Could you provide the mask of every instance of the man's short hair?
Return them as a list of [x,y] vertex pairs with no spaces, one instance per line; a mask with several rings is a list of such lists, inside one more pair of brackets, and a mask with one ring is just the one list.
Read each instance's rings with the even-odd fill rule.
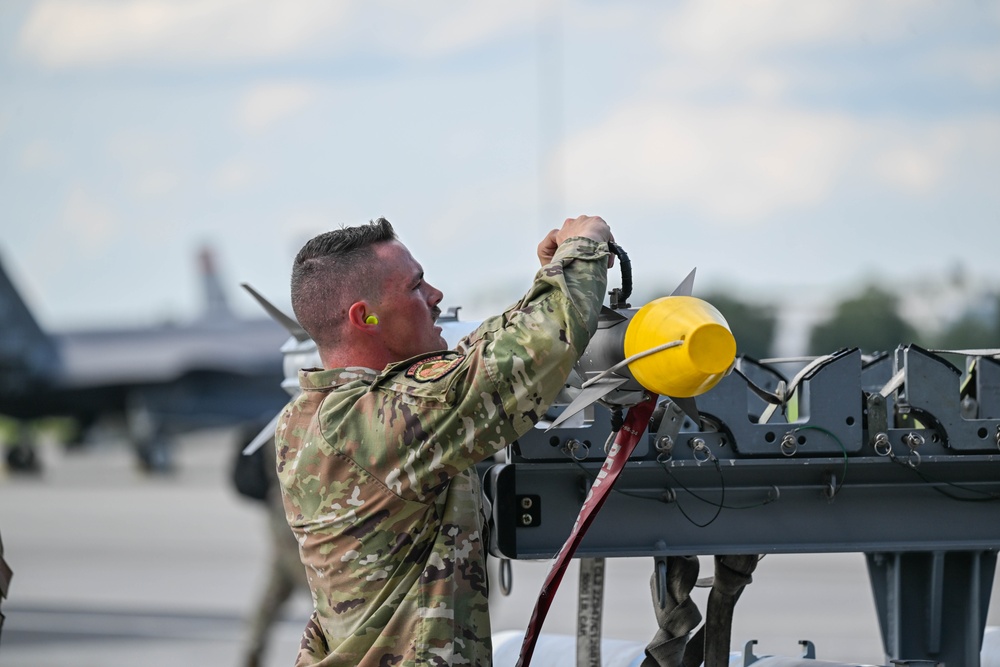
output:
[[358,300],[377,298],[380,284],[372,246],[378,243],[396,240],[396,235],[389,221],[381,217],[364,225],[345,227],[320,234],[308,241],[294,259],[291,281],[291,295],[292,307],[298,322],[321,348],[334,345],[339,341],[341,328],[347,319],[349,307]]

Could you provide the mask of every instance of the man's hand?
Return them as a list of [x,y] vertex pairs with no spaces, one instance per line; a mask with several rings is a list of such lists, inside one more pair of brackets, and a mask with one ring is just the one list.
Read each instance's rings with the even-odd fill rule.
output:
[[[543,266],[550,262],[560,244],[566,239],[579,236],[593,239],[599,242],[613,241],[614,239],[609,226],[602,218],[594,216],[580,216],[574,219],[565,220],[561,229],[552,229],[538,245],[537,252],[539,260]],[[609,255],[608,268],[612,267],[614,262],[614,255]]]

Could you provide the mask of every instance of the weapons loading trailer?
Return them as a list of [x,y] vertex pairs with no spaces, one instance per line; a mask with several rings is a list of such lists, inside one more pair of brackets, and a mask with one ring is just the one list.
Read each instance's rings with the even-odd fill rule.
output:
[[[687,555],[864,552],[887,659],[978,666],[1000,539],[1000,369],[996,359],[976,354],[963,355],[967,369],[962,373],[943,356],[912,345],[869,359],[856,349],[843,350],[818,360],[797,380],[795,398],[775,410],[760,397],[788,386],[777,366],[739,357],[736,370],[697,400],[701,418],[696,421],[668,399],[662,399],[646,433],[575,554],[584,558]],[[522,559],[551,559],[559,550],[605,457],[602,446],[612,429],[612,411],[594,403],[586,418],[566,421],[563,427],[532,430],[510,448],[507,463],[492,467],[485,480],[493,504],[491,552],[498,557]]]

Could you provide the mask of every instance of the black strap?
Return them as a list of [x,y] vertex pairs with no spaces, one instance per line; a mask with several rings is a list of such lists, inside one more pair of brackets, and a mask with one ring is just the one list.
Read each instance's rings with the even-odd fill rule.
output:
[[767,403],[774,405],[780,405],[783,403],[783,399],[775,394],[764,389],[756,384],[745,374],[735,367],[731,370],[737,375],[746,381],[750,390],[756,395]]
[[690,633],[701,621],[701,615],[690,595],[698,579],[699,563],[697,556],[656,557],[656,568],[650,582],[658,630],[646,648],[644,660],[640,667],[679,667],[682,663]]
[[759,555],[716,555],[714,559],[715,563],[715,571],[706,611],[706,621],[691,640],[684,656],[683,667],[697,667],[702,664],[706,667],[728,667],[731,642],[732,620],[735,606],[744,589],[752,580],[751,575],[759,561]]

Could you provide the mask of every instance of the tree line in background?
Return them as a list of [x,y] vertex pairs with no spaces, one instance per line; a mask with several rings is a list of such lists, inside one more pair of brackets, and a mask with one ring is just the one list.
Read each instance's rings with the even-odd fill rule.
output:
[[[809,334],[806,355],[826,354],[843,348],[857,347],[866,353],[892,351],[899,346],[913,343],[929,349],[971,349],[1000,347],[1000,295],[992,294],[992,307],[981,310],[991,315],[985,316],[971,310],[939,331],[928,331],[905,320],[900,314],[899,299],[895,294],[876,286],[867,286],[857,294],[850,296],[835,304],[830,315],[815,324]],[[736,339],[739,353],[758,359],[772,357],[778,330],[778,311],[774,305],[746,303],[722,291],[701,297],[715,306],[725,317]]]

